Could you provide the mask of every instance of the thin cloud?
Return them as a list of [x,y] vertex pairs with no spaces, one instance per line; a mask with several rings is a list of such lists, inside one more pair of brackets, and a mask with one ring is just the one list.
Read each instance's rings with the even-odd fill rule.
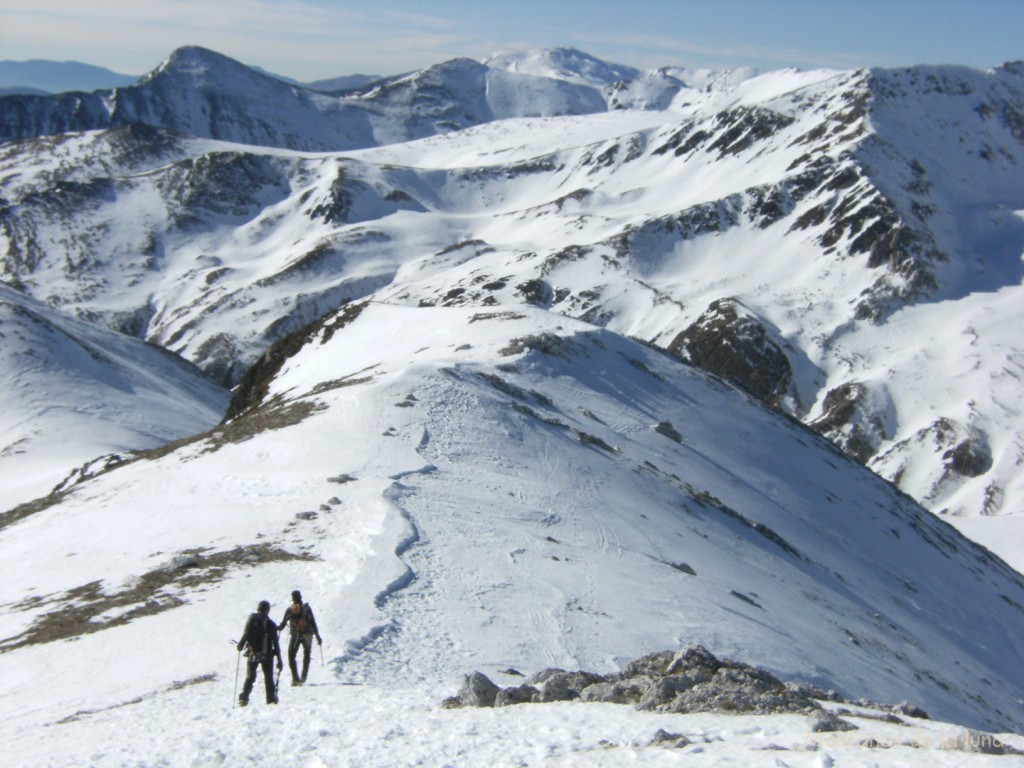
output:
[[364,71],[375,70],[390,74],[397,69],[426,66],[454,55],[465,55],[470,33],[458,34],[455,20],[424,14],[385,12],[374,15],[294,0],[224,0],[214,5],[198,0],[166,0],[126,4],[118,0],[90,0],[89,4],[63,0],[8,0],[4,13],[3,48],[8,51],[33,50],[40,53],[31,57],[67,58],[62,41],[77,40],[76,55],[87,52],[91,62],[137,74],[152,68],[173,49],[185,45],[201,45],[251,64],[283,70],[283,74],[313,78],[354,71],[354,62]]
[[383,10],[379,15],[390,22],[419,27],[433,29],[441,29],[448,30],[457,26],[458,22],[453,19],[429,15],[395,11]]
[[701,62],[713,62],[735,66],[736,62],[754,62],[821,67],[838,67],[842,68],[863,66],[867,62],[877,62],[880,57],[876,54],[835,52],[825,54],[807,49],[764,46],[753,44],[715,44],[662,35],[636,34],[609,34],[605,35],[578,35],[574,37],[583,44],[609,46],[636,51],[648,60],[662,52],[691,58]]

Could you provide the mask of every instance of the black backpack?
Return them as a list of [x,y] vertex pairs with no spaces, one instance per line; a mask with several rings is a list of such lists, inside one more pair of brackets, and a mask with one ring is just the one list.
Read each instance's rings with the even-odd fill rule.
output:
[[271,627],[272,623],[267,616],[257,612],[252,614],[249,619],[246,627],[244,639],[250,656],[262,659],[268,658],[273,651]]

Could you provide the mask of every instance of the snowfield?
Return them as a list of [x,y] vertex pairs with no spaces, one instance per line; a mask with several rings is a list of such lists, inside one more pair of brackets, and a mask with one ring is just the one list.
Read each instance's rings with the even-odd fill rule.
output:
[[[707,764],[761,764],[757,748],[776,743],[810,766],[826,753],[805,751],[802,717],[663,716],[603,705],[523,705],[517,711],[442,712],[441,702],[473,670],[514,685],[503,671],[557,667],[609,673],[642,654],[699,642],[721,656],[764,667],[779,676],[890,704],[910,699],[938,721],[898,730],[907,736],[968,727],[1000,732],[1023,727],[1020,632],[1024,579],[801,426],[657,351],[591,326],[530,308],[489,313],[470,308],[409,308],[369,302],[328,317],[258,388],[250,410],[193,441],[112,469],[70,490],[57,504],[28,513],[0,529],[2,559],[20,564],[2,584],[0,683],[8,737],[45,728],[46,742],[16,753],[24,764],[238,764],[301,757],[314,765],[476,764],[493,756],[499,764],[677,759],[646,744],[659,728],[686,735]],[[269,598],[276,619],[292,588],[300,588],[317,612],[326,652],[309,689],[284,688],[280,706],[266,711],[257,692],[247,710],[232,711],[236,638],[257,600]],[[845,753],[868,761],[874,752],[840,744]]]
[[[94,98],[1,98],[0,228],[0,726],[5,766],[476,766],[480,765],[941,766],[1024,764],[1024,560],[1021,305],[1024,245],[1024,68],[750,72],[634,71],[565,48],[457,60],[336,97],[277,82],[207,50],[183,48],[134,86]],[[613,675],[641,655],[694,645],[822,694],[817,704],[858,726],[856,731],[814,732],[807,714],[753,714],[730,705],[688,714],[581,700],[453,709],[442,703],[475,671],[508,688],[549,667]],[[238,708],[238,633],[262,598],[277,620],[294,588],[313,605],[324,640],[305,688],[282,682],[280,704],[264,706],[259,680],[247,708]]]
[[[1016,335],[1024,246],[1021,123],[1024,105],[1020,66],[1010,64],[985,72],[952,67],[846,71],[710,72],[665,69],[641,74],[565,49],[499,54],[482,63],[459,59],[339,98],[285,86],[212,52],[191,48],[175,52],[156,73],[117,96],[150,123],[111,126],[97,117],[92,131],[42,136],[62,101],[4,100],[9,130],[35,137],[0,148],[0,193],[5,199],[0,278],[70,314],[151,341],[188,359],[226,386],[234,386],[270,344],[345,302],[373,296],[408,304],[483,306],[528,303],[669,348],[718,301],[737,301],[783,355],[790,371],[774,404],[820,432],[937,514],[976,532],[976,517],[1017,516],[1021,497],[1021,349]],[[978,532],[1002,557],[1019,564],[1018,542]],[[121,449],[110,440],[97,439],[96,455]]]
[[[451,691],[440,686],[388,689],[355,684],[334,676],[299,689],[282,688],[281,703],[274,709],[258,702],[245,709],[231,708],[230,675],[224,679],[154,694],[113,709],[80,715],[77,719],[38,730],[39,740],[13,738],[6,759],[12,765],[82,766],[276,766],[285,763],[312,768],[392,768],[396,766],[609,766],[699,766],[756,768],[844,766],[870,768],[879,765],[949,768],[1020,765],[1021,757],[964,752],[962,744],[1024,746],[1024,738],[1008,734],[973,737],[956,725],[915,719],[901,726],[879,721],[880,712],[859,710],[864,717],[848,717],[860,730],[841,733],[811,733],[802,716],[672,715],[638,711],[626,705],[568,702],[523,705],[496,709],[443,709],[437,702]],[[660,730],[687,738],[691,744],[677,748],[650,744]],[[319,668],[312,673],[318,681],[326,675]]]

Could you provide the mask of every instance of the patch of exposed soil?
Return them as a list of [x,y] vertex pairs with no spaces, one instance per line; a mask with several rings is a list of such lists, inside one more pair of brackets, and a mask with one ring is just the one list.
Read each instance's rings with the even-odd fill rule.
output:
[[139,617],[154,615],[187,603],[177,592],[213,584],[223,579],[230,570],[251,567],[267,563],[318,559],[312,554],[287,552],[268,543],[209,553],[201,549],[186,550],[163,565],[142,575],[121,590],[108,594],[104,592],[100,581],[94,581],[55,595],[28,598],[20,603],[5,608],[16,611],[51,606],[50,610],[39,616],[24,633],[0,641],[0,652],[7,652],[18,648],[69,639],[126,624]]

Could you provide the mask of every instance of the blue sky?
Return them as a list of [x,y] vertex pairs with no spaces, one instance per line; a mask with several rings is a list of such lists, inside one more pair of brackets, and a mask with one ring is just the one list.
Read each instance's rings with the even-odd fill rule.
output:
[[173,49],[187,44],[208,47],[248,64],[306,81],[353,73],[389,75],[421,68],[456,56],[483,57],[495,51],[537,46],[571,46],[615,62],[645,68],[668,65],[715,68],[750,66],[760,69],[958,64],[982,68],[1024,57],[1024,0],[613,0],[433,0],[361,2],[335,0],[0,0],[0,59],[44,59],[85,61],[127,74],[141,74],[155,68]]

